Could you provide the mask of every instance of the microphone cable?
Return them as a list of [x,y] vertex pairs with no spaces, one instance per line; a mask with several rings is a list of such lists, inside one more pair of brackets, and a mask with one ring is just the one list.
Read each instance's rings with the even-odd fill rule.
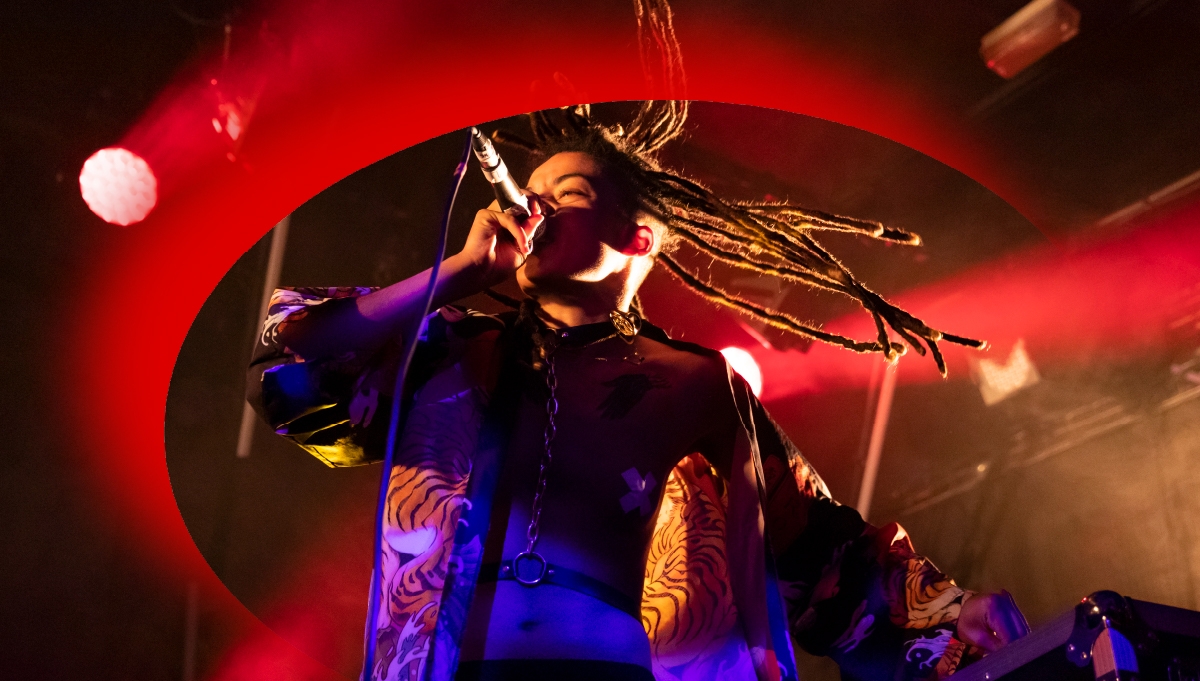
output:
[[460,161],[453,174],[453,185],[445,207],[435,259],[432,266],[420,313],[409,334],[403,335],[403,354],[397,373],[393,391],[388,434],[378,495],[373,550],[373,563],[366,629],[366,643],[361,681],[372,681],[376,654],[379,611],[381,598],[383,538],[388,491],[395,453],[403,391],[408,369],[414,355],[416,345],[434,296],[438,276],[445,254],[452,211],[465,171],[471,151],[471,129],[469,129]]

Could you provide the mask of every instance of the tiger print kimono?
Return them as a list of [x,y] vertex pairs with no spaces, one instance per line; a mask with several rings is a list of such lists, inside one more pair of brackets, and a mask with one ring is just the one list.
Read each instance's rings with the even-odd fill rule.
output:
[[[684,457],[666,482],[646,563],[641,615],[651,646],[654,675],[661,681],[700,679],[796,679],[793,643],[839,662],[844,679],[941,679],[976,652],[952,636],[965,591],[914,551],[903,529],[893,523],[878,529],[864,522],[857,512],[832,500],[826,485],[769,417],[743,381],[730,371],[730,384],[746,435],[739,444],[758,493],[753,509],[731,505],[728,484],[700,454]],[[404,395],[403,424],[387,500],[377,658],[371,681],[451,681],[456,668],[459,642],[480,565],[490,503],[482,480],[495,477],[503,447],[488,422],[496,417],[488,398],[497,383],[500,341],[513,320],[446,306],[426,319]],[[277,342],[279,331],[316,304],[339,305],[373,288],[291,289],[276,290],[251,368],[249,399],[273,428],[333,468],[382,460],[398,347],[387,348],[371,358],[353,355],[307,360]],[[727,544],[726,528],[737,522],[758,526],[765,519],[765,535],[741,530],[736,536],[762,538],[748,546]],[[757,573],[758,601],[735,600],[736,575]],[[671,340],[648,324],[656,339],[692,353],[713,351]]]

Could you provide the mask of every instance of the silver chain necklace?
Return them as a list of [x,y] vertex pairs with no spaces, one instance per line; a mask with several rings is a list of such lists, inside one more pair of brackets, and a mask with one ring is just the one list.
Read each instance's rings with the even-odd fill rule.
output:
[[[544,432],[544,449],[540,460],[538,476],[531,508],[531,516],[527,531],[527,545],[525,550],[517,555],[512,561],[514,578],[523,585],[534,586],[541,582],[546,575],[547,569],[547,561],[535,549],[539,534],[540,519],[549,469],[553,459],[552,445],[556,434],[556,417],[559,405],[556,397],[557,381],[555,370],[554,356],[553,351],[546,356],[545,383],[549,393],[545,408],[547,420]],[[521,567],[522,562],[531,562],[537,565],[537,574],[533,577],[528,577],[522,574]]]
[[[545,383],[548,393],[545,409],[547,419],[544,431],[544,446],[539,465],[538,478],[535,487],[527,533],[527,545],[525,550],[515,556],[512,561],[513,578],[525,586],[534,586],[543,581],[548,571],[548,564],[545,558],[535,550],[539,535],[541,514],[549,470],[553,460],[552,445],[556,435],[556,418],[559,407],[557,396],[557,380],[553,349],[546,354],[545,371]],[[582,346],[587,347],[618,336],[632,346],[641,326],[641,319],[635,315],[615,311],[610,315],[616,329],[615,333]],[[521,569],[522,563],[531,563],[536,571],[536,576],[523,575]]]

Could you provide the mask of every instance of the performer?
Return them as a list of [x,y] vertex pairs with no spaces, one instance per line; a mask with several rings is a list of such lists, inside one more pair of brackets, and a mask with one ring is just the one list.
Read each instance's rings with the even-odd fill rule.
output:
[[[869,291],[812,238],[816,229],[848,230],[898,242],[916,237],[874,223],[817,213],[789,205],[730,202],[656,163],[653,153],[681,131],[687,108],[684,102],[647,102],[628,127],[600,125],[586,106],[532,114],[534,140],[518,143],[544,159],[527,183],[534,214],[522,221],[492,208],[478,211],[463,250],[445,261],[405,391],[404,420],[388,495],[375,678],[752,679],[796,678],[792,642],[838,661],[845,679],[944,678],[972,656],[995,649],[1028,631],[1008,594],[971,594],[917,554],[900,526],[874,527],[831,499],[825,485],[718,352],[673,340],[642,317],[636,290],[657,263],[702,296],[787,329],[855,350],[893,357],[904,349],[888,340],[885,324],[944,369],[936,342],[978,343],[938,332]],[[417,322],[428,271],[382,289],[284,289],[276,292],[251,371],[250,396],[270,425],[332,467],[380,461],[401,330]],[[837,291],[858,299],[880,325],[877,341],[858,341],[830,334],[706,283],[677,256],[682,243],[733,266]],[[516,312],[491,316],[450,304],[515,276],[525,296]],[[545,235],[533,244],[529,236],[544,222]]]

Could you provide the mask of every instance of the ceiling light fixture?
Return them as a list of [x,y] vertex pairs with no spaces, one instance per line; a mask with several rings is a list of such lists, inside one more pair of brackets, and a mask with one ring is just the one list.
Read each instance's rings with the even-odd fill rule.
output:
[[1079,31],[1080,12],[1064,0],[1035,0],[1025,6],[983,37],[981,43],[980,54],[989,69],[1009,80],[1060,45],[1074,37]]

